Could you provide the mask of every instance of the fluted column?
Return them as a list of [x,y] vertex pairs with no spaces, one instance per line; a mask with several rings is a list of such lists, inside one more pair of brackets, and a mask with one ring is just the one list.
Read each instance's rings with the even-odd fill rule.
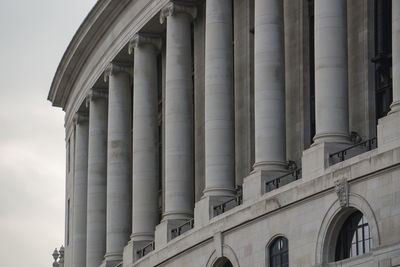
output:
[[134,95],[133,116],[133,186],[132,223],[132,232],[131,239],[135,241],[154,240],[154,235],[155,227],[158,222],[158,161],[157,156],[158,150],[157,87],[157,55],[161,47],[161,38],[143,34],[136,34],[131,41],[129,47],[130,54],[134,48],[134,85],[135,91]]
[[131,202],[132,198],[131,193],[132,184],[131,175],[131,129],[132,117],[131,94],[132,88],[130,75],[132,71],[130,66],[114,63],[110,63],[104,77],[109,79],[108,125],[107,169],[107,198],[106,241],[106,253],[105,257],[106,261],[118,261],[122,259],[122,255],[123,249],[129,240],[131,229]]
[[193,154],[193,94],[192,71],[191,38],[191,21],[196,15],[196,8],[187,6],[179,5],[171,2],[161,11],[160,22],[162,23],[166,20],[167,24],[166,55],[166,78],[165,101],[165,208],[163,216],[163,220],[174,219],[186,219],[193,217],[194,188],[193,190],[194,179],[193,175],[194,171]]
[[391,113],[395,112],[400,111],[400,0],[393,0],[392,5],[392,57],[393,63],[392,61],[393,69],[393,102],[391,105]]
[[205,66],[205,173],[205,186],[204,195],[229,196],[234,193],[234,118],[233,98],[234,94],[233,81],[233,56],[232,23],[232,0],[206,0],[206,7]]
[[104,258],[106,247],[106,217],[107,163],[107,137],[108,105],[108,92],[104,89],[92,88],[86,99],[86,103],[89,108],[89,128],[88,163],[88,185],[87,208],[87,230],[86,261],[86,267],[98,267]]
[[86,236],[87,202],[87,185],[88,163],[88,117],[86,113],[76,113],[73,119],[75,126],[75,134],[76,138],[75,149],[75,159],[74,180],[73,187],[74,193],[73,204],[72,251],[72,266],[84,267],[86,262]]
[[255,0],[255,97],[254,101],[255,105],[255,159],[254,170],[284,170],[286,166],[285,113],[285,99],[284,95],[285,87],[284,47],[283,20],[283,1],[279,0]]
[[315,0],[315,60],[316,114],[316,134],[314,138],[315,143],[331,142],[338,143],[349,143],[349,137],[348,100],[347,44],[347,0]]

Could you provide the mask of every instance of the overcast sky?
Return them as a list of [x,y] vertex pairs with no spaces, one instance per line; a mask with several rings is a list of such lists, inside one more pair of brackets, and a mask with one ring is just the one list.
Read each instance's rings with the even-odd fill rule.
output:
[[0,0],[0,162],[0,265],[5,267],[26,266],[41,267],[52,266],[52,250],[64,243],[64,210],[65,176],[64,113],[61,109],[52,107],[47,97],[54,74],[63,54],[77,29],[97,0]]

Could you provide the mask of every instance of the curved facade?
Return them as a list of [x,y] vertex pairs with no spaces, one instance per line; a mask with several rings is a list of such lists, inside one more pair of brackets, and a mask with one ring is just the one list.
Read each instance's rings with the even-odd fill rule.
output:
[[400,266],[400,27],[400,0],[283,0],[119,0],[99,0],[88,15],[72,40],[59,65],[48,96],[53,105],[65,110],[66,148],[66,201],[64,266],[112,267],[117,266],[343,266]]

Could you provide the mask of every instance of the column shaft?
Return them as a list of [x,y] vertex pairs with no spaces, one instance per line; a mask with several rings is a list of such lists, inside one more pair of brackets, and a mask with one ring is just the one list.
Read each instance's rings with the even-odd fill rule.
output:
[[106,247],[106,210],[107,170],[107,132],[108,108],[107,91],[96,89],[92,89],[87,99],[89,106],[89,133],[88,166],[88,187],[87,210],[87,226],[86,267],[98,267],[104,258]]
[[400,0],[393,0],[392,5],[392,57],[393,63],[392,61],[393,69],[393,102],[391,106],[391,112],[400,111]]
[[[191,18],[188,14],[184,12],[185,7],[179,6],[171,3],[163,10],[163,14],[167,13],[166,65],[165,113],[165,210],[163,216],[163,220],[172,219],[185,219],[193,217],[194,196],[193,181],[194,164],[193,159],[193,94],[192,71],[191,38]],[[162,14],[161,21],[165,19]]]
[[204,195],[228,196],[233,194],[234,190],[234,117],[233,98],[234,94],[233,85],[233,57],[232,24],[232,0],[207,0],[206,5],[206,18],[205,71],[205,162],[206,174]]
[[255,160],[254,169],[271,170],[281,170],[285,169],[286,163],[285,111],[285,100],[284,96],[285,88],[284,46],[283,25],[283,1],[279,0],[255,0],[255,101]]
[[74,190],[73,215],[72,242],[72,253],[73,257],[72,262],[72,266],[84,267],[86,262],[86,236],[87,202],[87,185],[88,163],[88,119],[86,114],[81,114],[77,113],[74,118],[76,139],[75,148],[75,162],[73,190]]
[[123,249],[129,240],[131,232],[131,202],[132,198],[131,193],[132,189],[131,168],[131,125],[132,119],[131,112],[131,83],[128,69],[112,63],[109,78],[108,142],[107,173],[107,220],[106,253],[105,257],[107,261],[121,260]]
[[319,0],[315,2],[315,60],[316,114],[316,134],[314,138],[315,143],[331,142],[340,143],[349,143],[348,96],[347,48],[347,0]]
[[134,94],[133,125],[133,187],[132,232],[132,241],[154,240],[154,235],[155,227],[158,222],[158,161],[157,157],[158,151],[158,146],[157,96],[157,52],[153,44],[147,42],[143,39],[148,37],[140,35],[136,35],[133,40],[134,44],[134,86],[135,90]]

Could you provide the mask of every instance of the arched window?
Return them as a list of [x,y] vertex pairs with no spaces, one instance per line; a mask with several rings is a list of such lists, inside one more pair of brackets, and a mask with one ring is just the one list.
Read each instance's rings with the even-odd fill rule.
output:
[[217,260],[213,266],[214,267],[233,267],[232,263],[225,257],[222,257]]
[[269,247],[269,267],[288,267],[289,265],[288,252],[288,240],[284,237],[277,237]]
[[364,215],[359,211],[355,211],[350,215],[344,223],[339,233],[336,244],[335,257],[335,261],[343,260],[344,259],[349,258],[369,252],[371,248],[372,239],[371,239],[369,226],[367,221]]

